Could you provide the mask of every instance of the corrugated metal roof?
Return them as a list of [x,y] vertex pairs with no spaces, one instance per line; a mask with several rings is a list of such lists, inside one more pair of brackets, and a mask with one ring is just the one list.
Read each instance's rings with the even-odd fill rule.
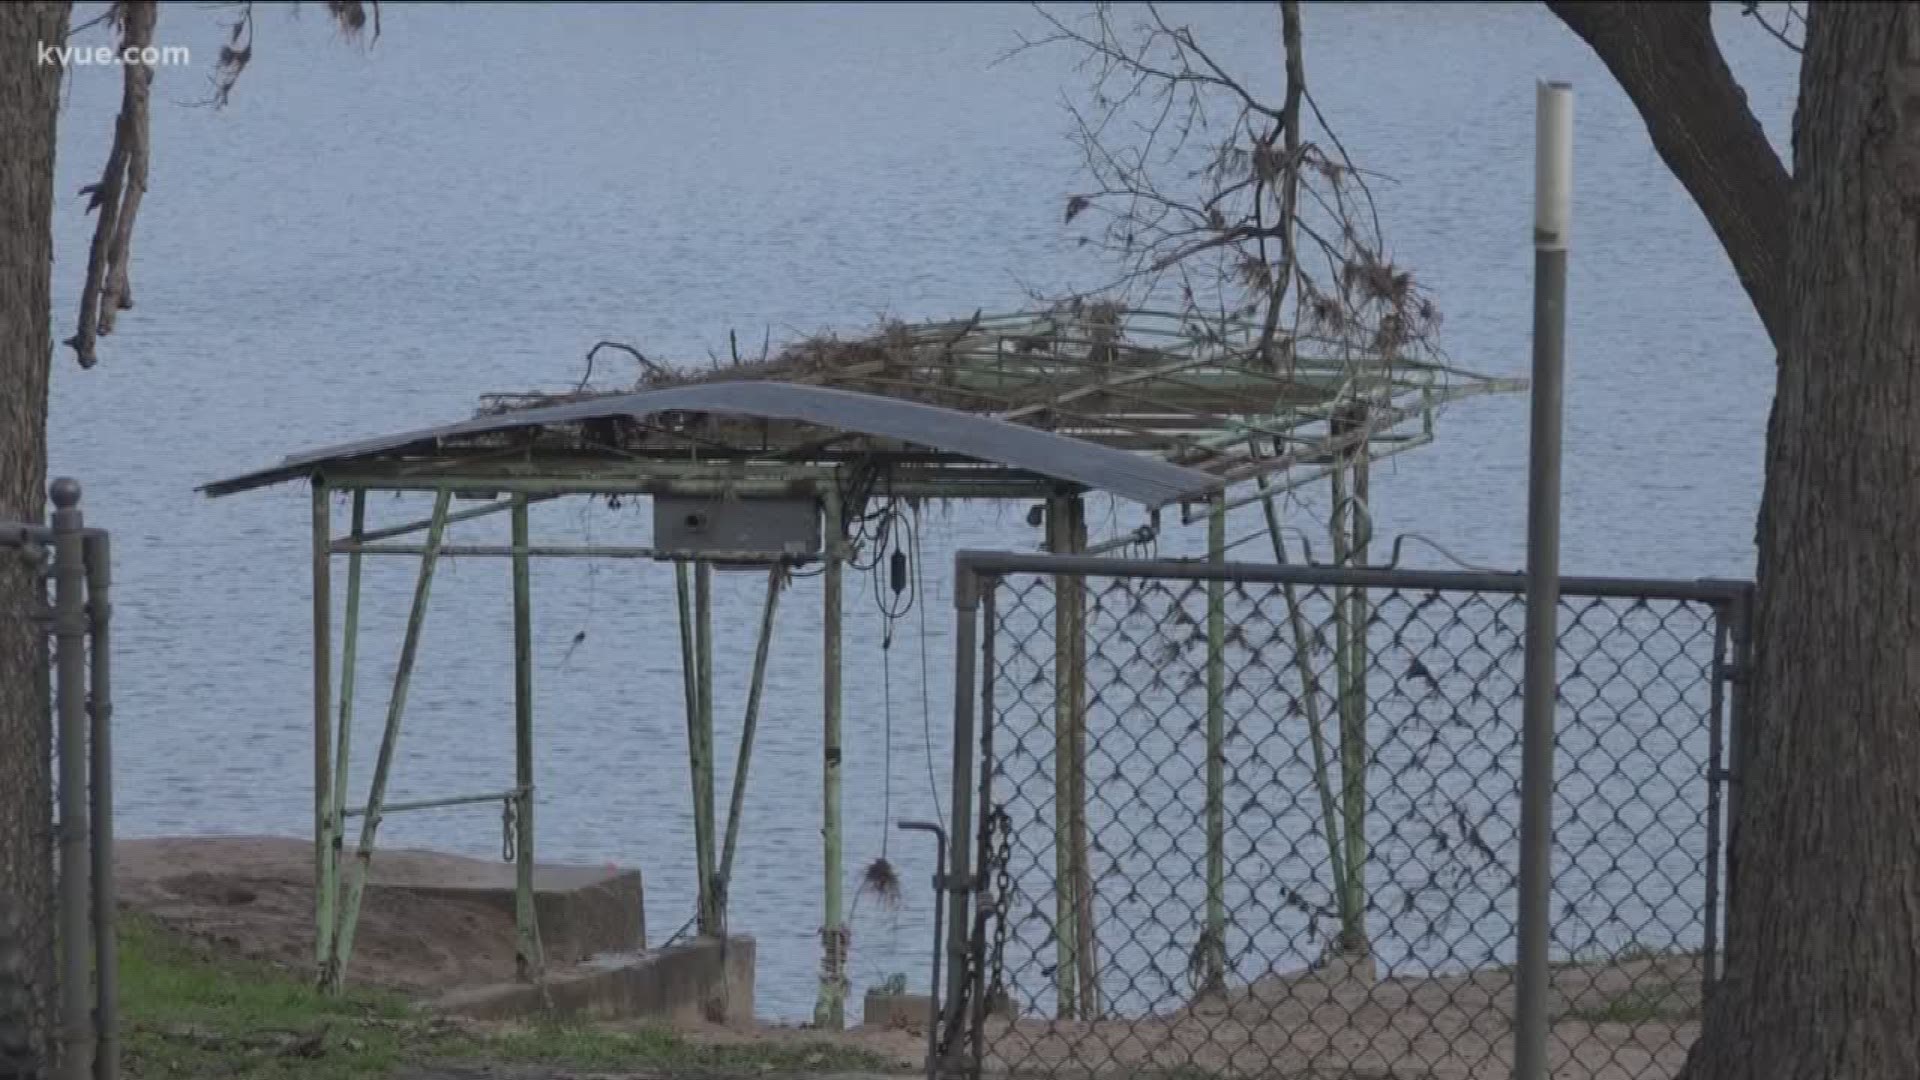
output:
[[200,489],[214,497],[300,478],[329,465],[451,438],[618,417],[640,419],[667,412],[707,413],[802,422],[837,430],[888,438],[1081,485],[1154,507],[1218,491],[1221,481],[1207,473],[1138,454],[1018,424],[941,407],[860,392],[780,382],[754,380],[707,383],[603,397],[480,417],[441,427],[409,431],[290,456],[281,465],[206,484]]

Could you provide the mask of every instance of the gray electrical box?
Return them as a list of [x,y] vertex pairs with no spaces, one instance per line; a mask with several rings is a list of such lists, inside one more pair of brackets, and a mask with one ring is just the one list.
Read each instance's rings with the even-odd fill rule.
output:
[[822,545],[819,506],[814,498],[764,497],[709,498],[663,495],[654,497],[654,548],[661,551],[695,553],[743,553],[797,556],[818,554]]

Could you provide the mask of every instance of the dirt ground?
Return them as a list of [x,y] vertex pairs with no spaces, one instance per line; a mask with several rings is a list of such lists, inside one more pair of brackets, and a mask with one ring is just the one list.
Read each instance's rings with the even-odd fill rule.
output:
[[[304,972],[313,971],[314,875],[310,842],[272,837],[130,839],[116,845],[116,882],[121,902],[173,929],[235,955]],[[352,968],[355,981],[415,993],[507,981],[514,976],[515,936],[511,917],[492,906],[448,898],[423,898],[396,890],[368,889],[355,938]],[[424,869],[441,856],[423,852],[393,851],[378,854],[383,871],[405,872],[412,864]]]
[[[987,1033],[988,1072],[1045,1074],[1069,1064],[1114,1077],[1173,1072],[1239,1078],[1285,1077],[1291,1080],[1509,1080],[1515,995],[1509,971],[1491,970],[1449,978],[1389,978],[1370,984],[1308,976],[1272,977],[1160,1017],[1087,1023],[1027,1022],[1000,1025]],[[1697,1032],[1700,973],[1697,957],[1663,956],[1556,968],[1548,1014],[1556,1019],[1548,1042],[1552,1080],[1668,1080],[1677,1075]]]
[[[1273,976],[1161,1016],[1091,1022],[995,1021],[985,1035],[988,1074],[1126,1077],[1174,1074],[1310,1080],[1509,1080],[1514,993],[1509,972],[1493,969],[1449,978],[1390,978],[1371,983],[1322,975]],[[234,955],[312,971],[312,851],[304,842],[269,838],[128,841],[119,846],[119,890],[125,905]],[[1613,963],[1563,966],[1554,973],[1552,1080],[1672,1080],[1696,1036],[1701,974],[1696,957],[1650,956]],[[369,889],[355,947],[355,979],[423,996],[512,978],[515,934],[509,914],[487,904]],[[402,1075],[401,1080],[667,1080],[659,1073],[590,1072],[479,1065],[425,1068]],[[925,1031],[855,1029],[833,1040],[874,1053],[904,1073],[923,1068]],[[707,1025],[684,1029],[687,1038],[718,1043],[821,1040],[820,1031],[763,1025],[747,1031]],[[433,853],[390,852],[379,859],[396,872],[433,869]]]
[[[681,1077],[659,1072],[631,1072],[577,1071],[497,1066],[473,1066],[410,1071],[400,1075],[396,1080],[687,1080]],[[818,1073],[796,1074],[761,1073],[737,1080],[901,1080],[900,1074],[824,1074]],[[698,1080],[733,1080],[733,1078],[702,1077]]]

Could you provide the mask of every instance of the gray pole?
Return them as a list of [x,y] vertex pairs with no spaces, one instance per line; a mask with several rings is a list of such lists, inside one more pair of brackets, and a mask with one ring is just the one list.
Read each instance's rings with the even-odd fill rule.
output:
[[114,871],[114,852],[111,729],[112,716],[110,666],[110,541],[104,531],[88,534],[84,543],[88,586],[87,605],[91,634],[89,713],[91,722],[92,838],[92,913],[95,949],[96,1048],[94,1066],[94,1080],[117,1080],[119,1069],[117,910]]
[[[539,939],[535,893],[534,768],[534,695],[532,650],[530,560],[527,554],[530,533],[529,500],[524,494],[514,494],[512,500],[510,535],[515,552],[511,573],[514,629],[515,707],[515,832],[516,879],[515,898],[516,946],[516,975],[522,981],[544,980],[544,958]],[[335,767],[345,769],[344,760]]]
[[[995,587],[977,576],[962,558],[955,557],[953,605],[955,610],[955,677],[953,692],[950,853],[946,864],[948,963],[944,1019],[937,1019],[953,1053],[959,1053],[968,1017],[963,1009],[969,1007],[984,1016],[984,1005],[967,997],[970,942],[967,919],[969,902],[978,891],[972,877],[971,846],[977,838],[973,804],[977,664],[981,621],[981,592]],[[982,724],[991,724],[991,714],[982,712]],[[984,995],[986,979],[982,977],[977,988]],[[991,769],[991,761],[981,761],[983,772]],[[992,634],[990,621],[985,632]]]
[[55,702],[58,736],[59,869],[57,935],[60,947],[60,1076],[65,1080],[89,1080],[91,1075],[92,1009],[89,869],[87,683],[84,530],[78,482],[63,477],[51,485],[54,566]]
[[1562,390],[1571,175],[1571,87],[1563,82],[1538,86],[1537,120],[1534,308],[1520,839],[1518,972],[1514,1080],[1547,1080],[1547,1007],[1554,758],[1560,523]]

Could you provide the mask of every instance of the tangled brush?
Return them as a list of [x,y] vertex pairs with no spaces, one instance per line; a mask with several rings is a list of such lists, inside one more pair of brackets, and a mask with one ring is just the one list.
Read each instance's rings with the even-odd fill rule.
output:
[[897,907],[901,898],[901,885],[898,873],[888,859],[882,856],[869,863],[862,875],[861,893],[871,893],[884,908],[891,909]]

